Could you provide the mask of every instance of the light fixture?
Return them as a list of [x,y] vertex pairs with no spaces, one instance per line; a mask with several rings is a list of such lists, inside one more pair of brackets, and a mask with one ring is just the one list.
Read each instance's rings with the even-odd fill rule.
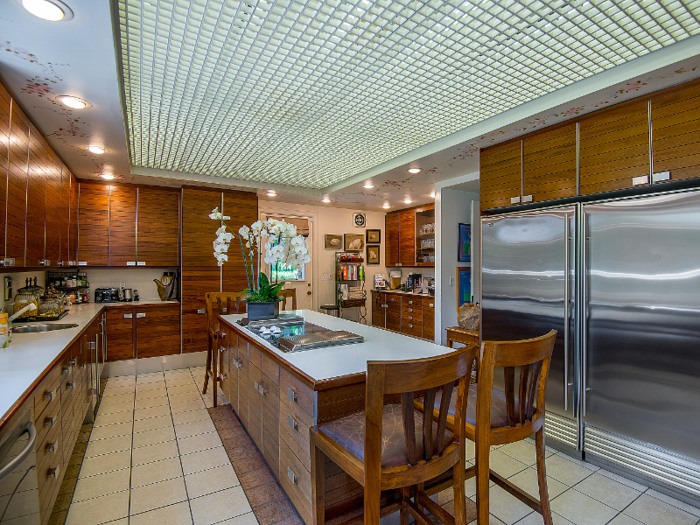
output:
[[366,181],[368,182],[365,182],[364,187],[366,189],[370,189],[374,188],[374,186],[370,181]]
[[435,198],[435,193],[434,191],[430,193],[429,196],[431,198]]
[[326,203],[330,203],[331,201],[331,199],[327,196],[322,199],[322,202]]
[[71,9],[62,2],[58,0],[22,0],[22,4],[25,9],[33,15],[48,21],[63,21],[73,19],[73,14]]
[[409,173],[416,174],[420,172],[421,170],[421,168],[412,168],[408,169],[408,171]]
[[57,100],[63,104],[73,109],[84,109],[91,106],[87,101],[71,95],[57,95]]
[[112,180],[116,177],[114,175],[110,174],[100,174],[100,177],[106,180]]
[[88,146],[88,151],[89,151],[95,154],[103,154],[105,150],[104,151],[104,147],[100,146],[92,145],[94,146]]
[[266,195],[270,197],[274,197],[278,195],[277,194],[274,190],[268,190],[266,194]]
[[384,203],[382,207],[385,209],[387,209],[391,208],[390,204],[387,202],[385,203]]
[[406,204],[411,204],[412,202],[413,201],[409,198],[407,198],[402,201]]

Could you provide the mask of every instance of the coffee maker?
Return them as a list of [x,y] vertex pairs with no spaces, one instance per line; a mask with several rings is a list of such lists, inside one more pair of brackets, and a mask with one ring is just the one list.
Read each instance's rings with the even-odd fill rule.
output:
[[421,285],[422,278],[422,274],[418,273],[409,273],[407,280],[407,287],[413,291],[417,288],[420,289]]

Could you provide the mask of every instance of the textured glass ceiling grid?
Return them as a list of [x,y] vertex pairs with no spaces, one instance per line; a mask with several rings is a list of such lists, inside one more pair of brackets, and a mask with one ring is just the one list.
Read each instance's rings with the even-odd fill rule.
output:
[[221,0],[119,0],[122,58],[132,162],[135,166],[321,189],[521,104],[699,33],[700,0],[564,0],[548,2],[537,0],[346,0],[283,0],[268,2]]

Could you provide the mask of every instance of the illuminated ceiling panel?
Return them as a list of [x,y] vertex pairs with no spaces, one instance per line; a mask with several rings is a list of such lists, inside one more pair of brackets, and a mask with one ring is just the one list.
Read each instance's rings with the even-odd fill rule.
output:
[[133,166],[311,188],[323,188],[526,102],[699,33],[700,0],[580,0],[549,2],[533,0],[347,1],[285,0],[266,2],[223,0],[119,0],[120,36],[131,159]]

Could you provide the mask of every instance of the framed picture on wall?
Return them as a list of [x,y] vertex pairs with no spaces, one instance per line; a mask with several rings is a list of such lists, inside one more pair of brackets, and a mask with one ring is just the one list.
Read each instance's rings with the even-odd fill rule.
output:
[[358,252],[364,251],[365,247],[365,234],[349,234],[345,233],[344,236],[345,251]]
[[343,248],[343,240],[342,235],[338,234],[325,234],[325,249],[342,250]]
[[458,256],[458,262],[471,262],[471,225],[459,223],[459,233]]
[[381,229],[367,229],[366,232],[366,244],[379,244],[381,241]]
[[462,268],[458,267],[457,270],[457,306],[460,307],[465,303],[471,302],[471,268]]
[[376,265],[380,264],[380,246],[367,246],[366,250],[367,264],[370,265]]

